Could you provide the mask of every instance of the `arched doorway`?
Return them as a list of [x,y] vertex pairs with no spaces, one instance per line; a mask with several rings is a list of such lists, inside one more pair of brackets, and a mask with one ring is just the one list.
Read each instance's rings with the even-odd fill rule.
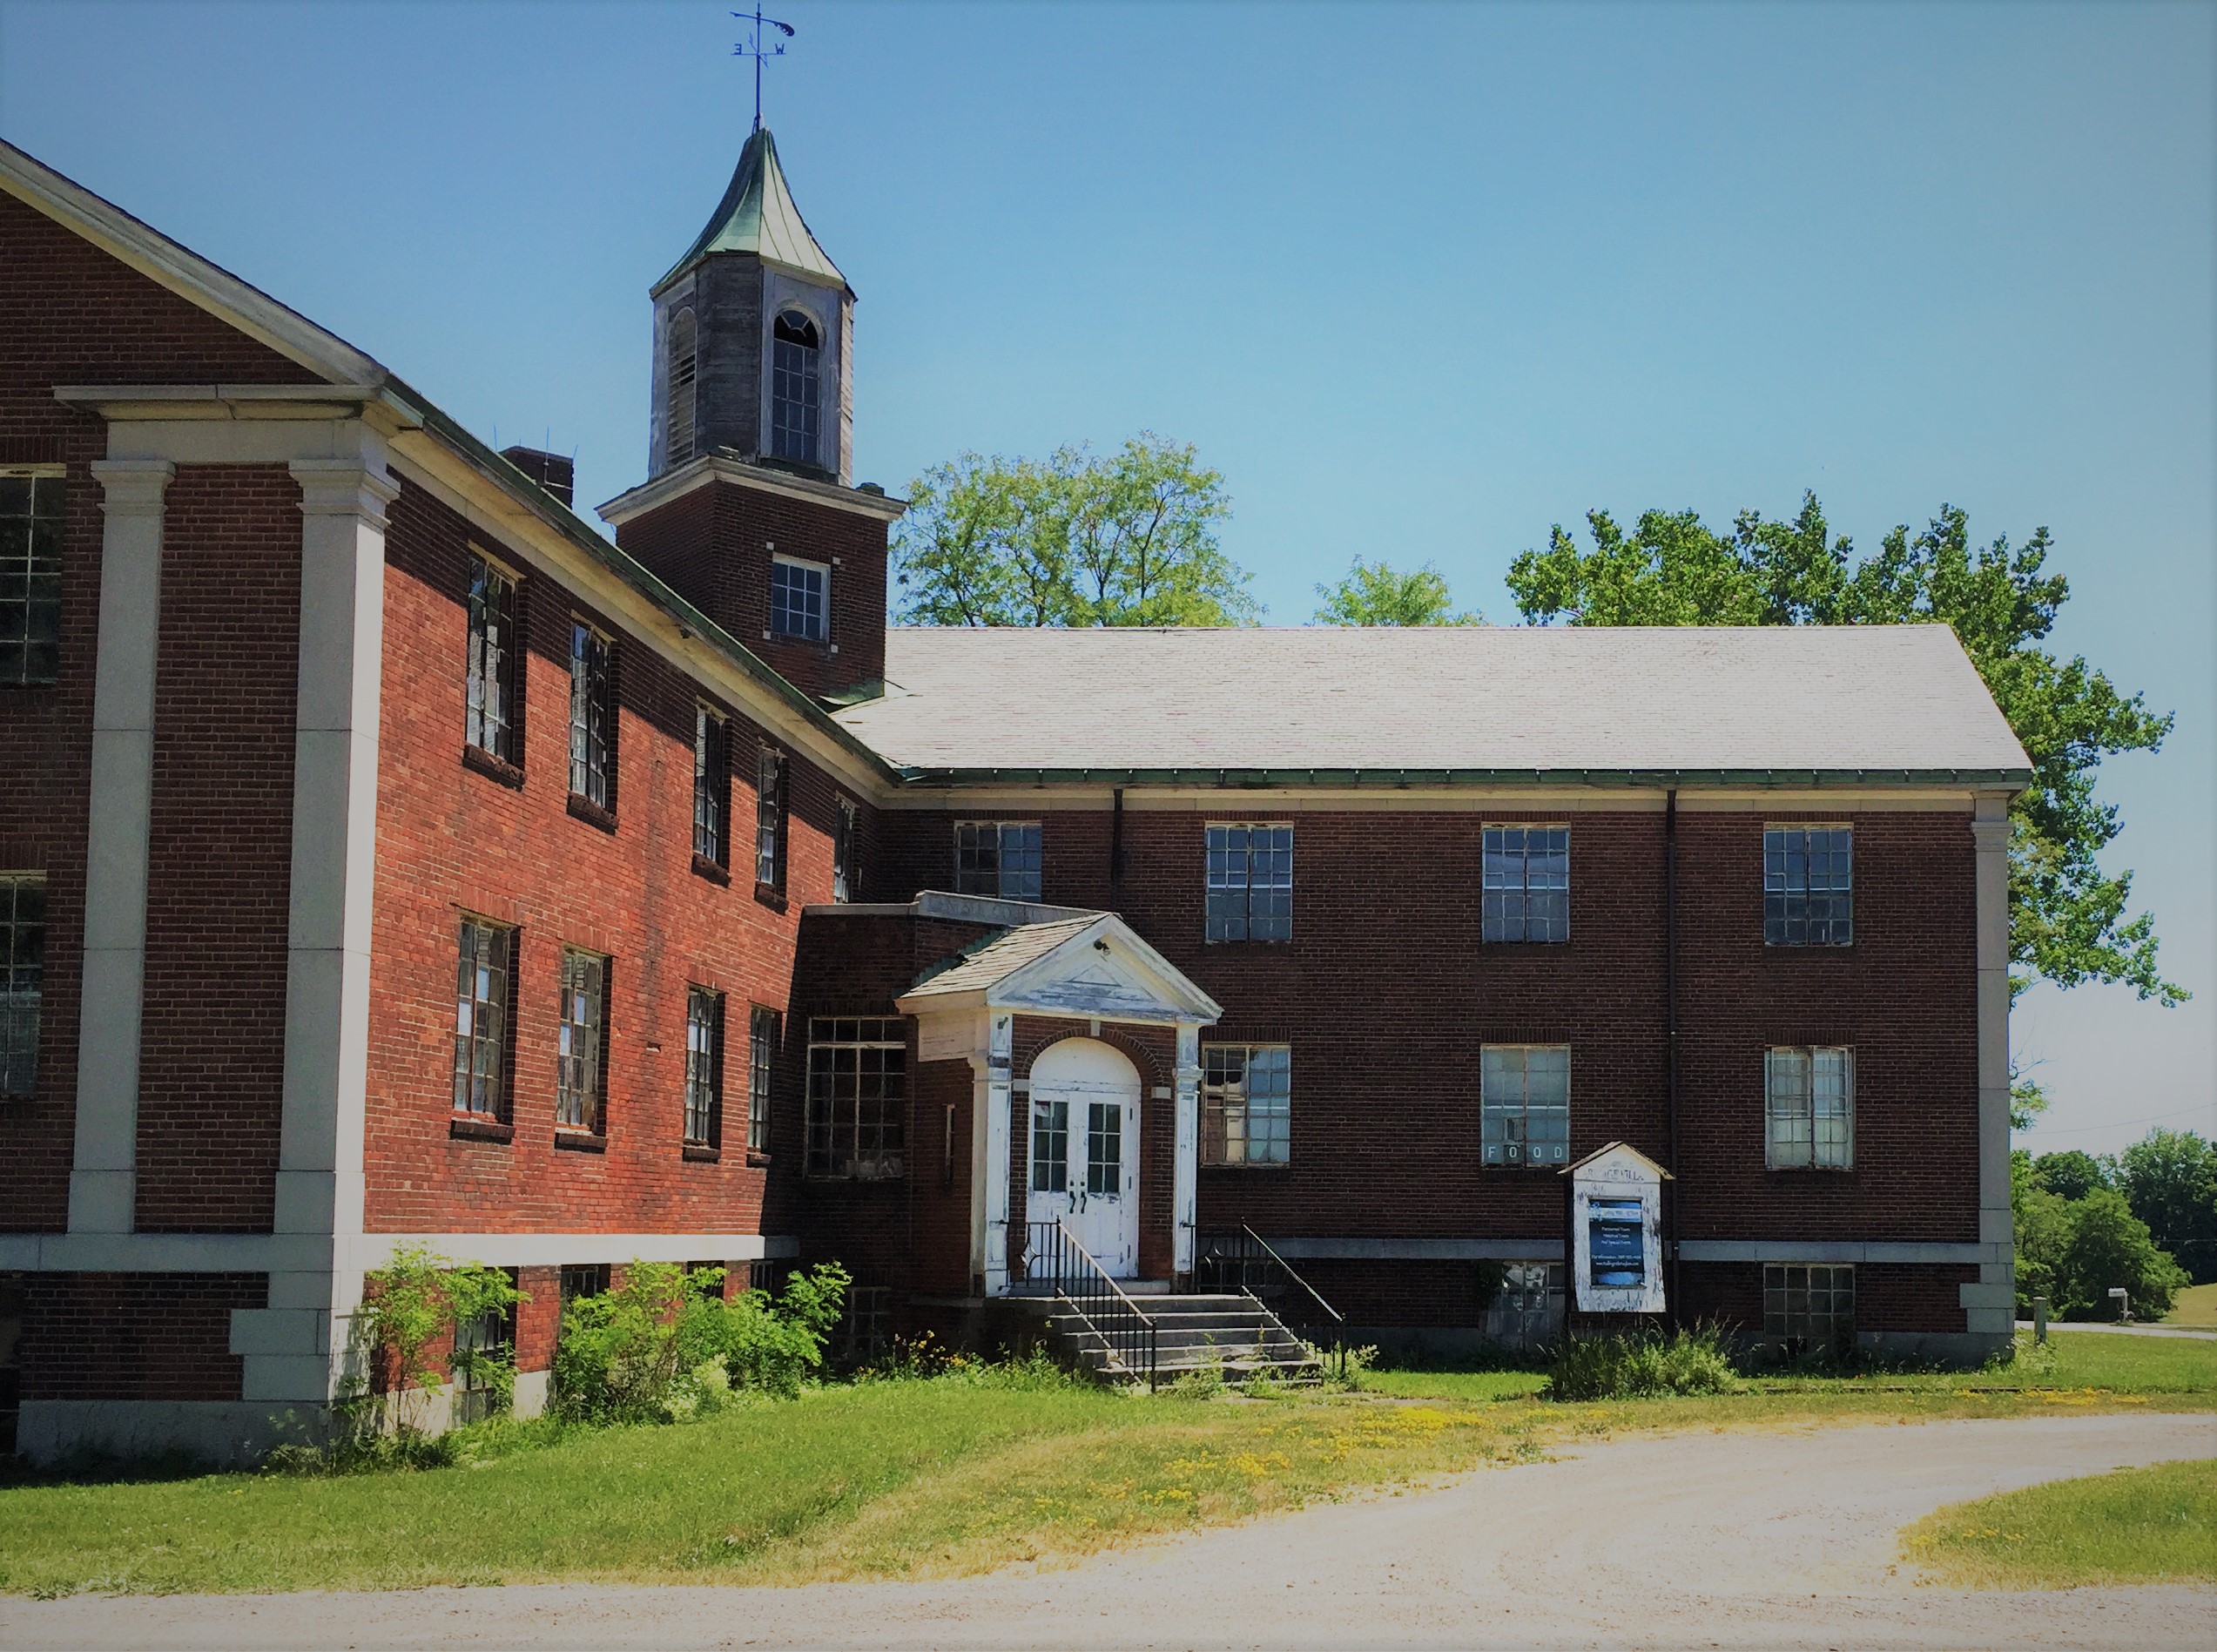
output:
[[1139,1204],[1137,1184],[1142,1088],[1140,1075],[1129,1057],[1104,1042],[1073,1037],[1052,1045],[1032,1064],[1029,1090],[1028,1222],[1061,1223],[1113,1278],[1135,1278],[1138,1265]]

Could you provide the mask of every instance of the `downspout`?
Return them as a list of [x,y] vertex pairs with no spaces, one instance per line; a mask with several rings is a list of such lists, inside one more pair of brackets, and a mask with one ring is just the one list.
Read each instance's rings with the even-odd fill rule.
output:
[[1668,1139],[1667,1166],[1673,1179],[1666,1192],[1666,1238],[1669,1285],[1669,1317],[1674,1326],[1682,1324],[1680,1258],[1680,1204],[1683,1195],[1680,1182],[1680,1038],[1677,985],[1678,944],[1675,902],[1677,792],[1675,787],[1666,792],[1664,861],[1664,914]]

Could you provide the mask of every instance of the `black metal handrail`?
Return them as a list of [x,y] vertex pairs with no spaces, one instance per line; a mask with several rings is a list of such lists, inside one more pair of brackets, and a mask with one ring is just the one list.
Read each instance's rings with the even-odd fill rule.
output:
[[[1220,1282],[1227,1263],[1236,1269],[1232,1287],[1267,1307],[1264,1294],[1250,1283],[1249,1266],[1258,1262],[1279,1277],[1299,1288],[1324,1315],[1324,1320],[1312,1320],[1308,1313],[1275,1310],[1282,1321],[1300,1331],[1320,1330],[1330,1336],[1330,1360],[1341,1379],[1346,1377],[1347,1359],[1343,1316],[1262,1237],[1243,1223],[1238,1234],[1261,1253],[1259,1258],[1244,1247],[1231,1256],[1218,1251],[1204,1259],[1214,1264]],[[1303,1337],[1322,1351],[1323,1337]]]
[[1150,1391],[1157,1387],[1158,1340],[1156,1322],[1143,1311],[1059,1220],[1028,1224],[1024,1254],[1019,1260],[1024,1281],[1048,1285],[1102,1341],[1110,1358],[1135,1377],[1142,1374]]

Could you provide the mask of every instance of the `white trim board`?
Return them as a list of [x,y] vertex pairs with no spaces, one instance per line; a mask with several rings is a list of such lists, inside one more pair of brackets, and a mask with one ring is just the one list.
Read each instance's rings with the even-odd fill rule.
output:
[[346,1235],[335,1242],[328,1234],[0,1234],[0,1270],[37,1272],[212,1273],[292,1273],[373,1269],[385,1264],[400,1245],[423,1245],[446,1256],[500,1266],[542,1266],[651,1260],[687,1261],[716,1257],[729,1260],[790,1258],[799,1254],[797,1237],[752,1233],[632,1234],[524,1233],[434,1233]]

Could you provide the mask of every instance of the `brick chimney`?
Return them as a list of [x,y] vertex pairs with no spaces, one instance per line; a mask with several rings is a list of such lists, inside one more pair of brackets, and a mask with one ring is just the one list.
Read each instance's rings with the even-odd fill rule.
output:
[[573,504],[574,458],[520,446],[510,446],[501,450],[502,456],[566,506]]

